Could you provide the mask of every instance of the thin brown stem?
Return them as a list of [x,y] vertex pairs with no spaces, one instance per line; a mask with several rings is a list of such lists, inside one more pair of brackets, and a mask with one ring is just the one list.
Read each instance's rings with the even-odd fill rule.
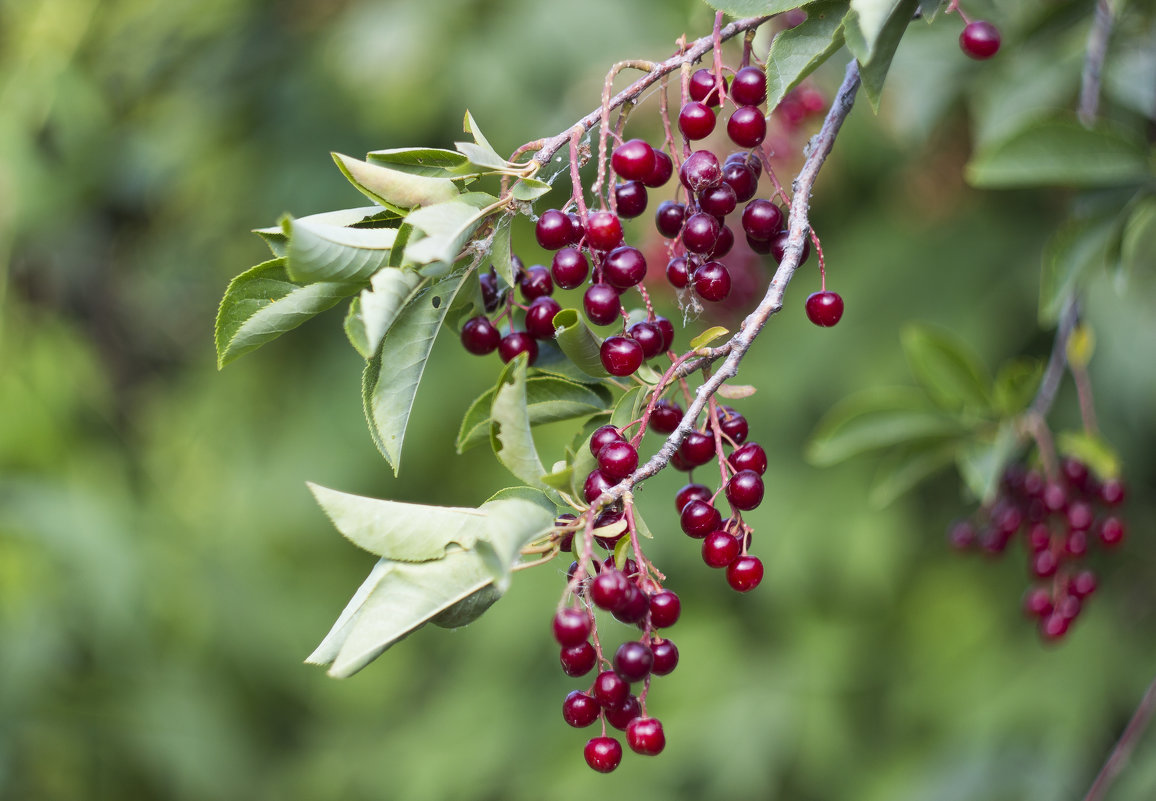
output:
[[1138,741],[1156,711],[1156,678],[1154,678],[1138,705],[1134,713],[1085,797],[1083,801],[1100,801],[1105,795],[1116,775],[1123,769]]
[[1102,71],[1107,52],[1112,25],[1112,15],[1109,0],[1097,0],[1093,22],[1088,40],[1082,74],[1081,89],[1078,108],[1078,115],[1082,124],[1090,127],[1096,120],[1098,113]]

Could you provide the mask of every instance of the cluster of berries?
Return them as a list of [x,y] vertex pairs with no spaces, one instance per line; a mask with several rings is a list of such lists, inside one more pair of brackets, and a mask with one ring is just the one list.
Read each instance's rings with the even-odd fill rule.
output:
[[1122,543],[1127,527],[1115,511],[1125,500],[1126,490],[1120,479],[1098,480],[1084,463],[1071,458],[1063,462],[1058,478],[1046,479],[1038,472],[1016,465],[1009,468],[1002,478],[1000,494],[994,504],[979,513],[977,520],[958,521],[949,528],[949,542],[960,551],[980,550],[996,556],[1003,553],[1017,533],[1023,533],[1033,583],[1023,598],[1023,612],[1037,622],[1041,636],[1049,642],[1063,637],[1098,584],[1096,574],[1083,565],[1091,544],[1098,542],[1103,549],[1114,549]]

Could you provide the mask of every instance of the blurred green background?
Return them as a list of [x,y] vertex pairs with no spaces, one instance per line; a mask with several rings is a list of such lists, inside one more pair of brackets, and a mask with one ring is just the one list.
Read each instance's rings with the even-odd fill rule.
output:
[[[349,681],[302,663],[373,563],[331,529],[303,481],[381,497],[475,506],[504,482],[488,452],[452,455],[460,413],[494,379],[496,360],[469,358],[449,337],[440,341],[419,400],[401,477],[395,480],[369,440],[359,401],[360,360],[344,339],[336,310],[218,373],[211,344],[214,309],[230,277],[267,256],[249,227],[363,202],[332,165],[327,152],[453,143],[468,106],[499,151],[559,131],[595,106],[607,65],[622,58],[665,58],[678,35],[707,33],[713,14],[692,0],[564,4],[514,0],[439,0],[429,3],[358,0],[0,0],[0,799],[573,799],[605,791],[630,799],[934,800],[1079,799],[1156,669],[1153,487],[1156,482],[1156,327],[1153,273],[1094,285],[1087,307],[1100,344],[1091,368],[1106,436],[1120,449],[1132,488],[1128,545],[1101,561],[1101,590],[1062,647],[1045,649],[1018,610],[1027,575],[1020,552],[998,561],[954,557],[943,542],[946,523],[973,508],[949,474],[883,511],[868,507],[866,491],[877,464],[867,459],[820,472],[801,459],[806,436],[833,402],[866,385],[908,382],[898,335],[909,321],[930,322],[963,335],[993,364],[1020,353],[1046,355],[1051,337],[1034,323],[1040,249],[1066,209],[1057,193],[974,193],[959,178],[971,143],[993,119],[1010,72],[1035,66],[1059,86],[1042,100],[1070,106],[1087,21],[1078,10],[1052,16],[1046,51],[1016,46],[1017,27],[1045,2],[973,4],[1007,25],[1003,60],[980,66],[960,57],[957,17],[918,30],[901,49],[880,117],[858,106],[817,186],[814,221],[826,248],[830,281],[849,309],[838,329],[815,330],[800,313],[819,276],[805,269],[740,374],[761,391],[739,405],[772,455],[767,500],[751,517],[768,576],[755,594],[737,597],[678,531],[670,498],[682,477],[663,474],[642,495],[658,561],[683,599],[679,670],[655,683],[649,709],[665,723],[669,746],[656,760],[628,756],[612,778],[592,774],[580,756],[588,732],[569,730],[559,712],[567,690],[548,631],[565,564],[520,573],[509,595],[480,621],[460,631],[423,630]],[[1156,736],[1146,738],[1109,798],[1150,800],[1156,787]],[[1077,424],[1069,385],[1054,414],[1063,427]],[[838,65],[816,81],[829,94],[842,73]],[[979,77],[970,107],[955,90]],[[522,254],[540,261],[523,229]]]

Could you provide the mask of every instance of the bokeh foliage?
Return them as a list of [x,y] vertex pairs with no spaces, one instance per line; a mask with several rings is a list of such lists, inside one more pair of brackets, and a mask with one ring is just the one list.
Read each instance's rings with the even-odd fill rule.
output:
[[[878,118],[857,107],[816,190],[815,223],[848,313],[837,329],[816,331],[800,312],[819,277],[805,270],[740,375],[761,391],[740,405],[771,455],[767,501],[751,518],[769,575],[755,595],[736,598],[677,530],[670,497],[680,477],[663,474],[639,496],[656,537],[655,555],[685,603],[675,630],[683,662],[653,693],[671,744],[657,760],[628,759],[610,779],[591,774],[558,710],[567,689],[547,630],[564,564],[521,573],[502,602],[468,629],[421,631],[355,678],[340,683],[302,662],[373,561],[339,539],[304,487],[307,480],[379,497],[476,506],[506,482],[484,448],[453,454],[459,421],[471,399],[493,384],[497,361],[474,359],[441,340],[411,425],[406,467],[396,480],[366,434],[358,392],[360,365],[333,312],[217,374],[211,337],[214,308],[230,275],[264,258],[264,246],[243,229],[360,202],[325,154],[454,142],[467,106],[500,151],[560,130],[596,104],[604,68],[623,57],[663,57],[678,34],[706,32],[712,15],[699,3],[361,2],[6,0],[0,4],[0,261],[4,271],[0,369],[0,798],[569,799],[606,789],[637,798],[1061,799],[1080,796],[1156,667],[1152,591],[1156,352],[1153,271],[1091,282],[1087,310],[1099,342],[1091,369],[1106,437],[1118,447],[1132,487],[1130,543],[1103,565],[1102,590],[1061,649],[1043,649],[1018,610],[1023,564],[954,559],[942,542],[946,522],[971,508],[950,474],[881,511],[866,502],[876,463],[866,460],[817,471],[802,460],[807,433],[837,400],[868,385],[910,383],[899,345],[904,325],[920,320],[960,334],[992,365],[1017,354],[1046,355],[1051,337],[1036,326],[1040,254],[1066,212],[1063,192],[967,190],[961,177],[970,147],[1003,131],[1018,86],[1042,106],[1071,107],[1087,22],[1086,3],[976,2],[974,12],[1004,21],[1006,53],[982,66],[959,56],[954,18],[917,31],[900,47]],[[1152,113],[1145,53],[1122,38],[1108,79],[1110,111],[1126,122]],[[1156,782],[1156,743],[1147,739],[1111,797],[1148,799]],[[1075,424],[1070,386],[1054,414]],[[545,434],[544,453],[569,439],[562,429]],[[955,89],[975,77],[979,86],[964,100]]]

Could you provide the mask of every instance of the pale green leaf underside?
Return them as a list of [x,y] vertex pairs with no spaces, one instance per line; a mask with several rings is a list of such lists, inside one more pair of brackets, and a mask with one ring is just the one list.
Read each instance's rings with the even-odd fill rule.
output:
[[708,5],[718,10],[735,17],[747,17],[774,14],[798,8],[804,4],[800,0],[707,0]]
[[845,35],[849,49],[862,64],[868,62],[874,54],[877,42],[886,24],[903,0],[850,0],[850,12],[845,21]]
[[848,7],[846,0],[824,0],[809,7],[807,19],[796,27],[783,31],[773,39],[766,61],[767,91],[767,109],[774,109],[788,92],[797,85],[843,45],[843,29],[842,22]]
[[373,201],[399,212],[416,207],[430,205],[447,201],[458,195],[458,189],[450,179],[418,175],[363,161],[338,153],[332,153],[333,157],[338,166],[354,186]]
[[521,353],[506,366],[499,378],[491,407],[491,442],[499,462],[521,481],[534,486],[545,486],[541,480],[546,471],[542,464],[533,440],[527,402],[527,356]]
[[574,365],[585,374],[593,378],[605,378],[609,375],[602,364],[600,354],[601,341],[575,309],[563,309],[555,315],[553,322],[556,334],[555,340],[559,348]]
[[487,215],[482,209],[497,199],[484,193],[466,193],[451,200],[424,207],[411,212],[406,219],[407,224],[423,235],[419,238],[411,236],[405,250],[405,263],[431,266],[422,273],[436,276],[448,271],[472,233]]
[[988,504],[993,501],[1002,475],[1018,446],[1014,423],[1006,420],[993,435],[982,439],[974,439],[964,444],[956,453],[957,465],[961,476],[973,494],[981,503]]
[[283,228],[288,238],[286,255],[288,273],[292,280],[302,283],[321,281],[365,281],[387,264],[397,235],[396,228],[352,228],[320,223],[303,218],[299,219],[285,218]]
[[[588,416],[606,408],[611,400],[610,393],[604,387],[585,385],[555,376],[535,376],[527,378],[526,385],[527,409],[531,426]],[[457,441],[457,449],[459,453],[484,442],[488,442],[492,419],[490,415],[495,389],[490,389],[473,402],[463,418]]]
[[[878,33],[870,50],[870,56],[867,61],[860,60],[860,70],[863,89],[873,109],[878,111],[884,83],[896,50],[918,6],[918,0],[900,0]],[[849,45],[852,40],[848,38]]]
[[[393,212],[377,205],[366,207],[361,207],[324,212],[300,218],[297,220],[319,223],[332,226],[347,227],[360,223],[392,216]],[[260,235],[276,257],[285,257],[288,244],[288,236],[280,224],[272,227],[253,229],[253,233]]]
[[320,282],[302,286],[290,281],[286,271],[284,259],[274,259],[258,265],[234,278],[228,287],[218,310],[215,331],[218,366],[223,366],[297,326],[357,291],[359,285],[354,283]]
[[391,168],[400,171],[428,177],[449,177],[458,173],[468,166],[468,159],[462,154],[455,151],[433,148],[401,148],[373,151],[367,154],[367,163]]
[[375,353],[386,333],[397,318],[405,304],[426,280],[413,271],[387,267],[382,269],[372,277],[370,288],[362,291],[358,299],[358,311],[364,332],[366,351],[362,355],[369,359]]

